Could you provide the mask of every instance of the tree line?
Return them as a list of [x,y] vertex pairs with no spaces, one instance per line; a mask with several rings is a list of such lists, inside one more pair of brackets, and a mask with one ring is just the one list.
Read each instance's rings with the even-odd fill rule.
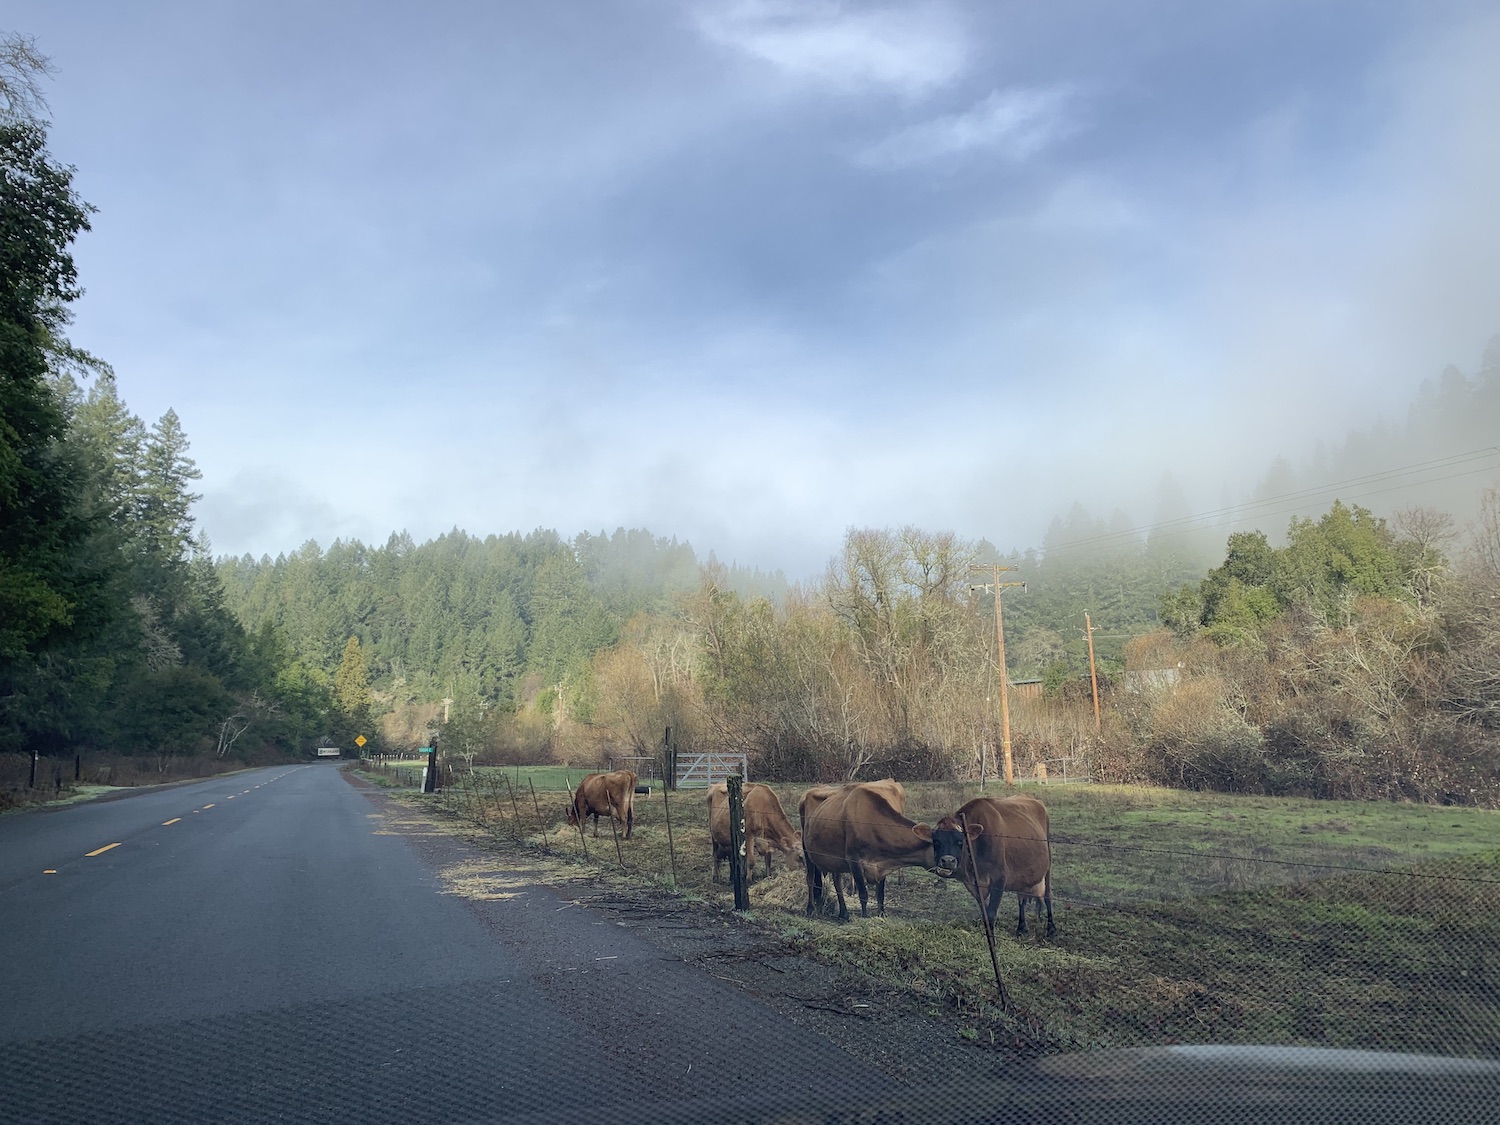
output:
[[72,345],[66,335],[71,305],[82,293],[70,247],[89,226],[92,209],[74,190],[74,172],[50,154],[38,80],[48,65],[29,40],[11,35],[0,42],[0,311],[0,751],[57,754],[103,750],[155,756],[163,765],[175,755],[199,752],[225,757],[257,748],[293,750],[325,725],[329,699],[314,670],[300,666],[271,629],[251,636],[228,609],[207,540],[197,534],[191,512],[198,473],[177,415],[169,410],[149,426],[126,408],[109,365]]

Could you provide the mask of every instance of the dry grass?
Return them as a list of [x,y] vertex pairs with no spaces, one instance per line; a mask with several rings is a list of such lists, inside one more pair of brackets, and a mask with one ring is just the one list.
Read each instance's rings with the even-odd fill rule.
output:
[[[1500,962],[1500,814],[1477,809],[1228,796],[1146,788],[1082,787],[1035,789],[1052,810],[1057,939],[1014,938],[1014,905],[1001,907],[999,958],[1016,1006],[1004,1015],[993,1006],[989,960],[974,904],[960,885],[911,868],[890,876],[885,918],[855,919],[848,924],[804,917],[805,878],[778,855],[774,874],[751,884],[751,916],[812,956],[888,979],[940,1010],[960,1009],[1012,1047],[1019,1038],[1041,1050],[1173,1042],[1277,1042],[1491,1055],[1500,1050],[1500,999],[1488,967]],[[527,845],[560,877],[570,870],[675,888],[684,897],[728,905],[729,888],[714,882],[703,796],[671,794],[672,845],[669,849],[663,796],[637,797],[633,838],[617,845],[606,823],[598,837],[566,826],[563,801],[542,796],[540,821],[528,796],[513,807],[503,787],[449,791],[440,799],[449,809],[494,836]],[[973,794],[971,787],[936,783],[908,785],[908,813],[929,822]],[[504,895],[507,877],[499,868],[454,874]],[[801,786],[776,785],[792,814]]]

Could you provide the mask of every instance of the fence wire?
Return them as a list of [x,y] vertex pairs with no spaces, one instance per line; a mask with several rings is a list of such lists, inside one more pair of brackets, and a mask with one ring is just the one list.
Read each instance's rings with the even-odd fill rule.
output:
[[[1052,886],[1057,935],[1048,940],[1031,903],[1024,937],[1016,934],[1018,899],[1006,894],[997,917],[1002,969],[1028,1025],[1047,1049],[1219,1042],[1354,1047],[1486,1057],[1500,1056],[1500,836],[1493,814],[1467,812],[1482,829],[1465,849],[1442,851],[1423,837],[1342,846],[1325,840],[1253,842],[1242,851],[1225,847],[1220,834],[1183,826],[1178,847],[1159,829],[1160,842],[1100,837],[1110,824],[1077,831],[1062,806],[1052,813]],[[886,880],[886,916],[860,918],[858,900],[845,880],[852,921],[841,926],[826,914],[807,919],[807,881],[800,856],[772,851],[769,877],[763,856],[752,867],[751,918],[779,931],[806,953],[895,982],[938,1004],[978,1004],[993,982],[974,900],[958,880],[943,880],[919,868],[896,869]],[[435,800],[452,814],[540,860],[626,881],[641,880],[728,908],[728,870],[715,874],[705,790],[635,795],[631,835],[602,816],[597,824],[567,825],[568,791],[533,789],[525,774],[483,770],[448,779]],[[974,794],[958,785],[908,785],[907,816],[930,824]],[[775,784],[793,828],[803,785]]]

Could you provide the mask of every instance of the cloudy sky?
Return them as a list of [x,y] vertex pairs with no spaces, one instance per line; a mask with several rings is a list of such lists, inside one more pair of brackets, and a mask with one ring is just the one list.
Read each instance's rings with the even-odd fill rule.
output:
[[175,407],[204,474],[199,514],[218,551],[266,553],[345,535],[380,541],[391,531],[653,528],[746,563],[814,571],[850,525],[916,523],[1025,547],[1073,500],[1147,519],[1157,481],[1174,471],[1195,508],[1215,507],[1282,453],[1403,409],[1419,383],[1453,361],[1469,371],[1500,322],[1500,14],[1488,3],[1268,0],[1011,3],[672,2],[422,3],[11,0],[2,27],[33,36],[52,61],[53,146],[99,213],[76,251],[85,287],[73,336],[115,366],[126,401],[148,419]]

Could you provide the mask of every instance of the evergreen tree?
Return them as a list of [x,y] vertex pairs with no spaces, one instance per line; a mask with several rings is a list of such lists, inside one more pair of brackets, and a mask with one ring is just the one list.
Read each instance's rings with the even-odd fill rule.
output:
[[373,700],[363,653],[357,636],[351,636],[347,641],[339,667],[334,677],[332,698],[333,708],[334,737],[340,746],[361,734],[371,737],[371,712]]
[[156,423],[144,441],[136,518],[139,549],[148,563],[166,569],[173,569],[186,560],[193,537],[192,504],[202,497],[189,491],[189,482],[201,478],[201,473],[187,453],[189,444],[174,410],[169,409]]
[[41,648],[64,638],[72,628],[80,600],[88,598],[92,576],[80,572],[74,553],[90,532],[81,504],[81,472],[64,445],[66,417],[63,401],[49,381],[51,362],[68,319],[67,304],[81,293],[69,247],[78,233],[88,228],[88,208],[72,190],[72,169],[57,164],[46,150],[44,128],[29,120],[0,121],[0,244],[4,253],[0,274],[0,672],[30,664]]

